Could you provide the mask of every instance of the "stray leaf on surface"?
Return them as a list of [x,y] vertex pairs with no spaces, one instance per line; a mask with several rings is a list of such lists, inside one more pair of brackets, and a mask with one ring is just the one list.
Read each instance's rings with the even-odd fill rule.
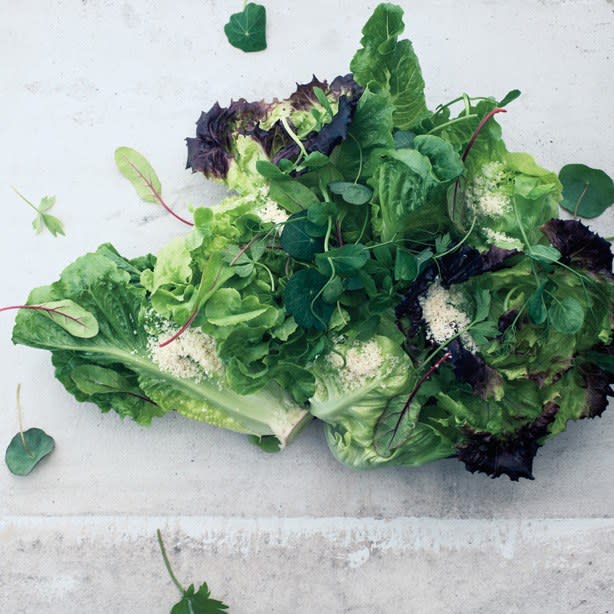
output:
[[161,193],[161,183],[156,173],[151,165],[142,154],[131,148],[127,147],[118,147],[115,152],[115,161],[118,169],[123,176],[128,179],[135,189],[139,197],[144,201],[150,203],[158,203]]
[[36,233],[39,234],[46,228],[54,237],[60,235],[65,235],[63,224],[60,219],[47,213],[55,204],[56,199],[55,196],[44,196],[37,207],[30,201],[23,196],[20,192],[13,188],[16,194],[37,213],[32,225]]
[[561,206],[575,215],[587,218],[597,217],[614,203],[614,181],[604,171],[592,168],[582,164],[570,164],[563,167],[558,175],[563,187],[563,199]]
[[242,11],[231,15],[229,21],[223,28],[229,43],[233,46],[245,52],[255,52],[264,50],[267,46],[266,41],[266,10],[264,6],[249,2]]
[[13,474],[23,476],[30,474],[42,459],[51,453],[55,446],[54,439],[45,433],[42,429],[36,428],[32,428],[21,433],[17,433],[12,439],[5,453],[5,461],[8,468]]

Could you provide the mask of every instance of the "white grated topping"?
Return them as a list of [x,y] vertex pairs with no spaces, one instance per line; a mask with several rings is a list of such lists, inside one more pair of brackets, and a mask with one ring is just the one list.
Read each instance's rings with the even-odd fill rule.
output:
[[160,348],[160,344],[169,339],[178,332],[178,328],[169,323],[163,327],[158,336],[149,337],[148,348],[152,360],[162,371],[181,378],[190,378],[200,381],[205,378],[222,374],[223,366],[217,354],[216,342],[212,337],[195,328],[188,329],[166,346]]
[[[467,314],[457,307],[458,303],[462,302],[461,296],[456,292],[448,290],[442,287],[439,281],[435,281],[429,288],[426,295],[420,299],[420,305],[422,309],[423,317],[427,325],[427,337],[437,344],[443,344],[452,337],[470,325],[471,321]],[[471,350],[475,350],[475,344],[467,332],[461,335],[462,342]]]
[[507,177],[504,165],[500,162],[491,162],[482,166],[479,174],[472,180],[471,186],[468,186],[466,193],[467,204],[477,213],[490,217],[505,215],[511,211],[511,200],[509,196],[502,191],[502,187],[505,182]]
[[287,221],[289,216],[288,212],[281,208],[274,202],[268,199],[263,206],[258,208],[256,212],[263,222],[268,222],[276,224],[281,224]]
[[[376,340],[373,339],[363,343],[355,343],[346,350],[341,346],[338,345],[327,357],[330,365],[339,370],[339,376],[345,388],[349,390],[362,387],[371,379],[379,375],[385,358],[381,351],[380,347]],[[345,366],[343,356],[345,356]]]

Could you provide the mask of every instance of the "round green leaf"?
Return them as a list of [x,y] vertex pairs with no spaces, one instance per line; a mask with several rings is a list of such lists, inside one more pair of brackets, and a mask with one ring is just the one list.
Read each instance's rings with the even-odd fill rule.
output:
[[228,22],[224,27],[224,31],[229,42],[233,46],[246,52],[254,52],[266,49],[266,11],[264,6],[249,2],[241,12],[232,14]]
[[305,262],[310,262],[314,260],[315,255],[323,250],[324,246],[324,241],[322,237],[313,236],[313,225],[308,219],[308,215],[306,210],[291,215],[286,222],[280,238],[280,245],[285,252],[292,257]]
[[32,428],[23,432],[23,439],[20,433],[16,434],[12,439],[5,453],[5,461],[8,468],[13,474],[23,476],[28,475],[37,465],[43,458],[52,452],[55,446],[54,439],[48,435],[41,429]]
[[614,203],[614,182],[604,171],[592,168],[582,164],[570,164],[563,167],[558,175],[563,187],[563,199],[561,206],[575,215],[587,218],[597,217]]
[[329,184],[329,188],[332,192],[341,196],[346,203],[354,205],[362,205],[369,202],[373,194],[373,190],[369,187],[364,185],[348,182],[333,182]]
[[305,269],[294,274],[287,283],[284,294],[284,302],[287,312],[294,316],[296,323],[304,328],[313,328],[322,330],[326,328],[335,306],[325,302],[320,294],[328,279],[313,269]]
[[580,330],[584,322],[585,312],[581,304],[574,297],[566,297],[561,300],[553,303],[548,311],[548,316],[551,324],[557,331],[563,334],[575,334]]

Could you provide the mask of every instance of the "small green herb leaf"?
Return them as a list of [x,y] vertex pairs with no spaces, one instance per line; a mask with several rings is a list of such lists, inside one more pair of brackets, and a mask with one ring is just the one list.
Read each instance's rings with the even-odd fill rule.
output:
[[575,215],[587,218],[593,218],[598,216],[614,203],[614,181],[603,170],[595,169],[582,164],[570,164],[563,167],[558,175],[563,187],[563,199],[561,206]]
[[30,201],[23,196],[20,192],[13,188],[16,194],[37,213],[32,225],[36,233],[39,234],[46,228],[54,237],[60,235],[65,235],[63,224],[60,219],[47,213],[55,204],[56,199],[55,196],[44,196],[37,207]]
[[273,435],[255,436],[257,435],[248,435],[248,441],[259,447],[262,450],[267,453],[275,453],[281,451],[281,445],[279,440]]
[[266,41],[266,11],[264,6],[249,2],[242,11],[231,15],[229,21],[223,28],[229,43],[233,46],[245,52],[255,52],[264,50],[267,46]]
[[557,261],[561,258],[561,254],[559,250],[551,246],[543,245],[532,245],[528,253],[529,257],[534,260],[543,264],[550,264]]
[[304,269],[294,274],[287,283],[284,294],[284,302],[287,312],[294,316],[296,323],[304,328],[313,328],[322,330],[326,328],[334,309],[333,305],[324,301],[321,295],[324,287],[329,279],[312,269]]
[[272,180],[279,179],[284,180],[288,178],[281,169],[277,166],[268,161],[264,160],[258,160],[256,163],[256,169],[260,175],[267,179]]
[[583,306],[574,298],[568,296],[559,301],[555,300],[548,311],[548,318],[553,327],[559,332],[563,334],[575,334],[580,330],[584,322],[585,312]]
[[280,238],[280,245],[285,252],[292,257],[305,262],[310,262],[314,260],[315,255],[323,250],[324,246],[324,241],[322,237],[314,237],[308,217],[307,211],[302,211],[290,216],[286,222]]
[[54,440],[41,429],[36,428],[32,428],[20,433],[16,434],[12,439],[6,451],[5,458],[6,465],[13,474],[23,476],[28,475],[38,464],[41,460],[52,452],[55,446]]
[[521,94],[521,90],[515,89],[508,92],[497,104],[498,107],[505,107],[511,102],[517,99]]
[[335,268],[335,272],[341,275],[351,275],[363,267],[369,259],[369,253],[363,244],[348,244],[341,247],[331,249],[327,252],[316,255],[316,264],[321,273],[329,276],[332,272],[329,261],[333,262]]
[[543,295],[546,283],[542,283],[532,294],[529,299],[527,308],[529,317],[534,324],[541,325],[546,321],[548,314]]
[[128,179],[135,189],[140,199],[149,203],[154,203],[159,202],[161,191],[161,183],[156,173],[151,165],[142,154],[131,148],[127,147],[118,147],[115,152],[115,161],[118,169],[123,176]]
[[329,184],[329,188],[333,193],[341,196],[346,203],[354,205],[362,205],[369,202],[373,194],[373,190],[369,187],[364,185],[348,182],[335,181]]
[[395,279],[399,281],[412,281],[416,278],[418,271],[418,262],[415,256],[409,252],[400,248],[398,248],[396,252],[394,275]]
[[222,602],[211,598],[210,591],[206,583],[203,583],[196,592],[194,585],[190,585],[179,602],[171,609],[170,614],[226,614],[229,607]]

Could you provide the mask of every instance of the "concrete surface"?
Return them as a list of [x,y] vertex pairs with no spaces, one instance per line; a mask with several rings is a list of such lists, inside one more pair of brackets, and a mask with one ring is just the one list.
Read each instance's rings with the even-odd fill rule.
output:
[[[316,424],[280,456],[266,456],[236,435],[169,415],[145,429],[77,403],[55,382],[47,353],[10,345],[12,315],[0,315],[0,438],[3,448],[17,430],[14,388],[21,382],[25,426],[41,426],[56,438],[57,450],[29,478],[16,478],[0,465],[0,613],[167,613],[177,594],[163,567],[155,540],[155,528],[163,529],[176,572],[183,583],[207,581],[214,594],[231,605],[231,614],[342,613],[346,614],[516,612],[605,614],[614,610],[614,415],[575,425],[540,451],[535,464],[536,481],[516,483],[470,475],[454,460],[415,469],[355,473],[331,458]],[[241,8],[241,2],[142,0],[0,1],[2,110],[0,164],[2,219],[0,306],[22,302],[30,288],[50,282],[73,258],[107,240],[129,256],[157,250],[183,229],[155,206],[143,204],[114,169],[113,150],[121,144],[136,147],[150,158],[174,207],[217,202],[224,191],[184,171],[184,136],[192,135],[199,112],[217,99],[283,97],[314,72],[323,79],[346,71],[374,2],[267,0],[269,50],[249,56],[227,45],[222,29],[229,14]],[[524,91],[502,120],[509,147],[530,152],[553,170],[575,160],[613,172],[614,4],[605,0],[433,0],[404,2],[409,33],[421,60],[431,106],[464,92],[500,96],[516,86]],[[30,210],[13,195],[11,184],[35,201],[45,194],[57,194],[56,214],[66,222],[67,238],[33,235]],[[612,236],[614,223],[611,213],[596,226]]]

